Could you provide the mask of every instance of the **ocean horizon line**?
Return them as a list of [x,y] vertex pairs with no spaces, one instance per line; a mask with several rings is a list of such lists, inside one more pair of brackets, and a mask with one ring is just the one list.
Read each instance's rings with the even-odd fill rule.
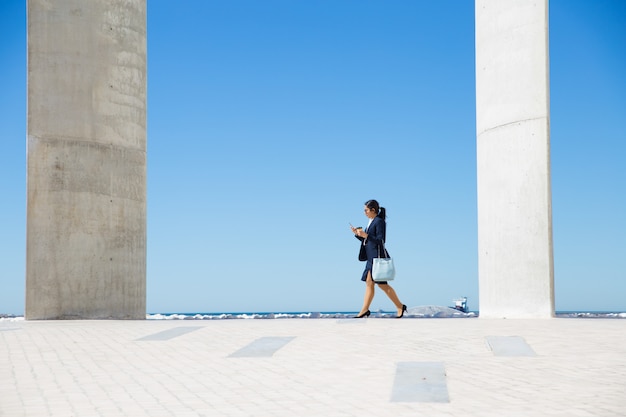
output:
[[[354,318],[358,311],[279,311],[273,312],[235,311],[233,312],[154,312],[146,313],[146,320],[217,320],[240,319],[285,319],[289,318],[310,319],[343,319]],[[416,306],[408,309],[404,316],[408,318],[479,318],[479,311],[464,311],[446,306]],[[605,318],[626,319],[626,311],[596,311],[574,310],[555,311],[555,318]],[[396,311],[388,311],[380,309],[371,313],[372,318],[393,318],[397,315]],[[24,315],[6,314],[0,313],[0,321],[15,321],[24,320]]]

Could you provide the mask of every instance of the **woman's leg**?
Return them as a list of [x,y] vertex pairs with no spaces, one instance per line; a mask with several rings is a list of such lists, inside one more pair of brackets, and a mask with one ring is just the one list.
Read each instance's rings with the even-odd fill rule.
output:
[[379,286],[386,294],[396,307],[398,311],[398,316],[402,315],[403,306],[402,302],[399,299],[395,291],[390,285],[386,284],[378,284]]
[[373,300],[375,293],[375,284],[371,276],[371,271],[368,271],[366,282],[366,288],[364,298],[363,306],[358,315],[361,315],[368,311]]

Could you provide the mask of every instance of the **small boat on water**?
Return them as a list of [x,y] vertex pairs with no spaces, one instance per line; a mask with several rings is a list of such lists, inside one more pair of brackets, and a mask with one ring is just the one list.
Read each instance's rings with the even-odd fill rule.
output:
[[467,302],[467,297],[463,297],[455,299],[452,301],[455,303],[453,307],[450,307],[465,313],[466,313],[470,312],[468,311]]

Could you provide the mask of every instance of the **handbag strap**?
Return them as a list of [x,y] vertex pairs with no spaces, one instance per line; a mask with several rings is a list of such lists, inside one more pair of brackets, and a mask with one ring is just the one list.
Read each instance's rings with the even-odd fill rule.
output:
[[381,258],[380,253],[380,247],[382,246],[384,252],[385,258],[389,258],[389,255],[384,245],[384,240],[381,240],[382,244],[378,246],[378,258]]

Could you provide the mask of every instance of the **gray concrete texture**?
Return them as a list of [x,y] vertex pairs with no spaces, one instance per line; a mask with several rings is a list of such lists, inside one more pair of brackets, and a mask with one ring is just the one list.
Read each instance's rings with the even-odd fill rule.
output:
[[145,318],[146,276],[146,0],[64,1],[28,0],[28,108],[27,181],[28,199],[27,220],[26,319],[95,318],[133,319]]
[[475,0],[476,52],[477,174],[479,277],[479,309],[481,318],[545,318],[554,316],[554,294],[549,129],[548,6],[548,0]]

